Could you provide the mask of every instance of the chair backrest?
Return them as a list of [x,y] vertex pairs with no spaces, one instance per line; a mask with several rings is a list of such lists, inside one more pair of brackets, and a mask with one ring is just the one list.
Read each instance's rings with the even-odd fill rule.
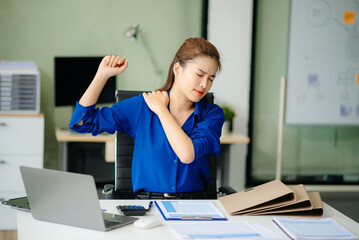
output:
[[[125,134],[119,133],[121,132],[116,132],[116,147],[115,176],[115,182],[114,197],[118,199],[135,199],[135,194],[133,193],[131,172],[132,166],[132,159],[134,147],[134,142],[133,138]],[[217,169],[216,162],[216,158],[211,155],[209,160],[210,170],[210,184],[205,190],[207,193],[207,199],[217,199],[216,170]],[[116,101],[119,102],[131,97],[137,96],[144,91],[132,91],[116,90]],[[202,99],[212,104],[214,101],[214,93],[208,93],[206,99]]]

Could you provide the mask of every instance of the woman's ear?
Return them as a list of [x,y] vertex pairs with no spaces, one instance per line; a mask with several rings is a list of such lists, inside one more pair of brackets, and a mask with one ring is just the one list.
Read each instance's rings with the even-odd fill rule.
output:
[[173,67],[173,72],[175,76],[177,76],[179,72],[181,67],[179,63],[177,62],[176,62]]

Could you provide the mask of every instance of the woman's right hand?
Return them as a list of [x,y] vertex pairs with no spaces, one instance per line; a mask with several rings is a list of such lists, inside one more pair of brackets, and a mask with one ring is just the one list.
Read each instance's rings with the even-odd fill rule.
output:
[[93,80],[79,101],[80,104],[85,107],[90,106],[96,103],[100,94],[109,78],[122,73],[126,69],[128,65],[128,60],[119,56],[113,56],[107,56],[103,58],[99,66],[96,74]]
[[97,74],[99,74],[108,78],[121,74],[127,67],[128,65],[128,59],[123,58],[119,56],[111,55],[113,56],[105,56],[102,60],[98,68]]

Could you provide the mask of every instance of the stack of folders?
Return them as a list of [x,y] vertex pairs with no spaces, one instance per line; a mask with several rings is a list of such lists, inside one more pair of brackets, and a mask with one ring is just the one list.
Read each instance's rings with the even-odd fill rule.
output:
[[302,184],[293,186],[287,186],[278,180],[273,180],[273,181],[257,186],[247,190],[218,198],[228,213],[232,215],[237,215],[241,214],[246,215],[280,215],[295,216],[318,217],[323,216],[323,204],[319,192],[307,192]]

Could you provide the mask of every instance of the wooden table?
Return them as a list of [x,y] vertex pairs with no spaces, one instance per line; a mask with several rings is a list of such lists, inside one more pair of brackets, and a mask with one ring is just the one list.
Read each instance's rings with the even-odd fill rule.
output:
[[[96,136],[92,136],[90,133],[82,134],[77,133],[70,130],[66,130],[56,127],[55,132],[56,138],[58,142],[61,142],[62,146],[62,170],[67,171],[67,153],[68,155],[67,144],[69,142],[101,142],[105,143],[105,160],[108,162],[115,162],[115,135],[105,134],[100,134]],[[230,166],[229,159],[229,153],[231,144],[247,144],[251,141],[247,136],[237,133],[224,134],[220,139],[221,145],[221,152],[218,160],[220,169],[220,186],[224,186],[228,185],[229,181],[229,170]]]

